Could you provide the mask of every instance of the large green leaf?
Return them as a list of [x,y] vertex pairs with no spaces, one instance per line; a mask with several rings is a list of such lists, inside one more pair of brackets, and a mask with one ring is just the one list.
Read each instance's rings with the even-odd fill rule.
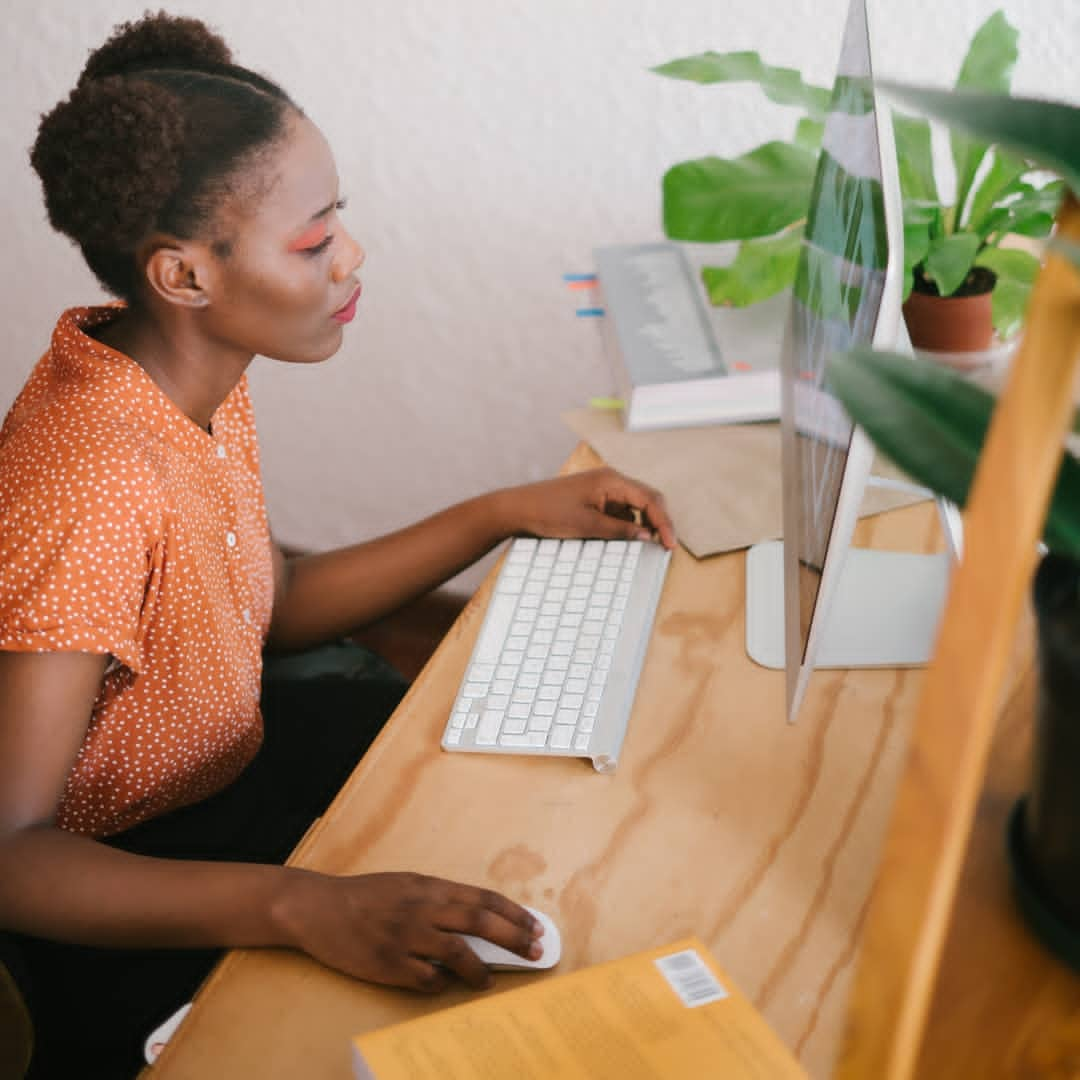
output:
[[993,150],[991,154],[990,166],[978,187],[974,190],[969,211],[963,223],[985,237],[986,231],[980,228],[980,224],[1000,200],[1019,190],[1018,183],[1022,177],[1030,168],[1025,160],[1001,150]]
[[1040,261],[1033,255],[1025,251],[990,247],[981,252],[976,260],[976,264],[987,267],[995,273],[997,280],[991,296],[993,326],[1002,338],[1007,338],[1018,330],[1025,314],[1030,293],[1040,266]]
[[978,235],[967,233],[954,233],[932,244],[924,264],[924,272],[936,285],[940,294],[944,297],[950,296],[961,286],[975,262],[981,241]]
[[1080,108],[1060,103],[968,91],[944,91],[893,84],[884,84],[891,96],[987,141],[1000,144],[1014,153],[1027,158],[1062,176],[1073,191],[1080,193]]
[[657,73],[669,77],[707,84],[751,81],[760,85],[769,99],[780,104],[801,105],[814,119],[823,119],[828,109],[830,94],[829,90],[804,83],[798,71],[788,68],[774,67],[764,63],[757,52],[747,51],[720,54],[711,51],[675,60],[651,69]]
[[[995,402],[989,394],[933,361],[861,348],[833,358],[828,367],[829,384],[853,418],[883,452],[916,481],[964,506]],[[1050,548],[1080,558],[1080,463],[1065,453],[1043,536]]]
[[734,261],[728,267],[706,267],[701,274],[712,303],[718,305],[742,307],[764,300],[790,286],[795,276],[803,234],[803,228],[794,228],[774,237],[744,241]]
[[995,241],[1010,233],[1039,237],[1048,235],[1065,189],[1059,180],[1037,189],[1031,184],[1021,182],[1014,184],[1008,201],[997,207],[985,216],[979,228],[980,235]]
[[[955,84],[958,89],[1007,94],[1010,86],[1012,71],[1018,56],[1018,32],[1010,25],[1003,12],[999,10],[989,17],[977,31],[973,38]],[[959,132],[953,132],[950,137],[957,181],[957,195],[956,204],[958,221],[963,219],[971,187],[988,147],[987,143]]]
[[939,197],[933,170],[930,127],[926,119],[908,117],[897,113],[893,118],[894,131],[901,188],[904,199],[938,203]]
[[718,242],[772,235],[803,219],[807,212],[818,155],[802,147],[780,142],[769,142],[733,161],[712,157],[682,163],[670,168],[663,178],[663,223],[667,235],[674,239],[696,242]]

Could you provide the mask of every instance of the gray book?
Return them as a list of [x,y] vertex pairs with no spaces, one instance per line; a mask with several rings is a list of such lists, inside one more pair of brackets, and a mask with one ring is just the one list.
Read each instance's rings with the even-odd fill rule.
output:
[[673,243],[605,246],[594,250],[599,286],[605,309],[606,338],[624,408],[624,427],[631,430],[778,419],[780,410],[779,350],[769,350],[769,363],[726,362],[716,337],[702,285],[683,250]]

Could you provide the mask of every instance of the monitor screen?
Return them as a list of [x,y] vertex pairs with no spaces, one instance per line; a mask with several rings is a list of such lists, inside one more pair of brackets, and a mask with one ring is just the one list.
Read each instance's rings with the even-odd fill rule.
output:
[[[860,499],[872,459],[864,435],[857,454],[852,423],[829,390],[826,369],[830,356],[860,344],[892,344],[898,326],[899,278],[890,259],[888,212],[900,209],[888,183],[896,169],[890,123],[882,125],[871,82],[871,53],[864,0],[852,0],[823,138],[794,287],[782,366],[782,438],[783,442],[786,638],[789,716],[796,706],[813,660],[813,628],[828,604],[826,569],[831,558],[842,562],[856,514],[839,514],[843,489],[849,488],[848,501]],[[880,326],[887,281],[897,295],[890,327]]]

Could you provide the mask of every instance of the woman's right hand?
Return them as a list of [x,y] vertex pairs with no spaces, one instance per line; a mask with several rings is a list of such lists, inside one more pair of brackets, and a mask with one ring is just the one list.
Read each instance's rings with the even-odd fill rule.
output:
[[392,872],[350,877],[336,877],[289,869],[286,886],[274,909],[274,918],[284,929],[289,943],[328,966],[367,981],[427,992],[444,990],[455,975],[474,989],[490,986],[491,972],[462,939],[461,934],[478,936],[533,960],[543,951],[537,941],[542,927],[528,911],[496,892],[414,873]]

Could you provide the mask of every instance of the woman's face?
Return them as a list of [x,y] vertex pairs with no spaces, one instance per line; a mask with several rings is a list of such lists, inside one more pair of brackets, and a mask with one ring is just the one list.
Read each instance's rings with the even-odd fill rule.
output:
[[290,362],[319,362],[334,354],[341,345],[344,327],[353,316],[361,288],[356,274],[365,256],[337,217],[342,206],[337,173],[330,149],[317,126],[295,112],[286,120],[287,132],[260,167],[260,195],[250,200],[235,199],[220,219],[231,245],[227,255],[214,258],[213,285],[207,292],[210,300],[202,325],[209,335],[224,344]]

